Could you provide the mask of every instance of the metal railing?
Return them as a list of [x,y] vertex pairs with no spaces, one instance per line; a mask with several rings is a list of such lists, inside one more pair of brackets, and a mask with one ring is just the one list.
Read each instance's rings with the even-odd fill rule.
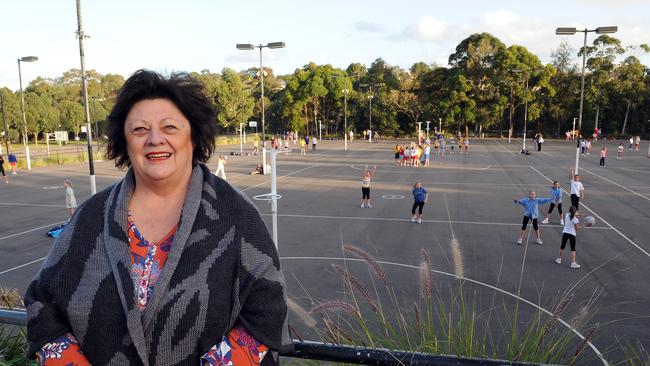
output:
[[[284,357],[352,364],[382,366],[402,365],[425,366],[539,366],[548,364],[537,364],[487,359],[467,358],[448,355],[437,355],[415,352],[410,352],[375,348],[371,348],[342,345],[328,344],[320,342],[293,340],[293,350],[279,353]],[[0,323],[21,326],[26,326],[26,313],[22,310],[6,310],[0,309]]]

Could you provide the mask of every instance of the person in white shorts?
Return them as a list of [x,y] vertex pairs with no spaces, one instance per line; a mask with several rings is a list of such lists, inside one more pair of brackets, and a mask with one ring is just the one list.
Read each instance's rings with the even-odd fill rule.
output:
[[559,255],[554,262],[561,264],[564,251],[568,240],[570,244],[571,254],[571,262],[570,267],[573,269],[577,269],[581,267],[576,261],[576,230],[583,228],[579,223],[577,209],[572,206],[569,211],[565,216],[565,222],[563,230],[563,234],[561,244]]

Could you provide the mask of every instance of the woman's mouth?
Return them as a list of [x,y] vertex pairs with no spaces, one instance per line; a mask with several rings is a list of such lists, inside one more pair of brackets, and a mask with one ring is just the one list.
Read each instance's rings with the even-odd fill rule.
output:
[[160,160],[169,158],[172,154],[168,152],[153,152],[145,155],[148,160]]

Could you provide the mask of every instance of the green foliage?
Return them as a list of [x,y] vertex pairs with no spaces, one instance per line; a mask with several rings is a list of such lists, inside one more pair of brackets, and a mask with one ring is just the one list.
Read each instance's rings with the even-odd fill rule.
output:
[[[368,97],[372,95],[372,125],[380,134],[401,135],[414,133],[416,122],[443,120],[444,128],[449,131],[471,129],[478,133],[487,129],[498,130],[503,128],[512,115],[513,128],[521,128],[524,118],[524,104],[528,104],[528,121],[535,124],[535,129],[548,135],[561,135],[570,128],[573,118],[578,116],[581,78],[578,65],[582,54],[586,57],[585,94],[582,133],[590,135],[598,115],[598,124],[610,135],[626,126],[626,132],[635,134],[650,133],[646,121],[650,119],[650,73],[647,66],[640,63],[639,57],[650,51],[649,45],[623,45],[619,39],[606,35],[599,35],[589,46],[576,52],[564,41],[552,53],[552,65],[543,65],[538,57],[521,45],[507,46],[496,37],[488,33],[475,33],[461,41],[449,57],[449,68],[417,61],[407,70],[389,64],[379,57],[368,66],[360,63],[352,63],[344,70],[327,65],[307,64],[290,74],[276,76],[270,68],[264,68],[264,113],[266,130],[272,134],[294,129],[303,134],[315,134],[320,120],[327,135],[340,136],[343,131],[344,110],[342,90],[348,89],[346,114],[349,130],[360,131],[369,127],[370,107]],[[25,109],[27,129],[31,140],[53,130],[66,130],[77,133],[85,121],[81,95],[80,70],[72,69],[53,79],[38,77],[25,88]],[[240,72],[225,68],[221,73],[212,73],[207,69],[191,75],[201,81],[218,114],[215,121],[221,130],[234,134],[240,123],[262,120],[262,92],[259,67],[252,67]],[[117,92],[124,82],[124,77],[113,74],[102,75],[91,69],[87,74],[91,121],[104,121],[114,104]],[[20,105],[20,94],[3,87],[2,92],[9,135],[15,143],[23,134],[24,129]],[[526,93],[526,78],[530,86]]]

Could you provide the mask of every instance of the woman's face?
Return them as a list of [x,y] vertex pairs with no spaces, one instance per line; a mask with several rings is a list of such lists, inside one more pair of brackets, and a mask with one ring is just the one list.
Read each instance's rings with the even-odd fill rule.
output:
[[173,177],[182,177],[185,170],[191,171],[192,167],[193,145],[191,138],[191,127],[189,122],[180,110],[170,100],[158,98],[140,101],[133,105],[126,118],[125,125],[125,134],[127,146],[127,153],[137,179],[149,180],[153,183],[163,181]]
[[421,184],[422,183],[418,182],[415,184],[415,188],[419,189],[420,187],[421,189]]

